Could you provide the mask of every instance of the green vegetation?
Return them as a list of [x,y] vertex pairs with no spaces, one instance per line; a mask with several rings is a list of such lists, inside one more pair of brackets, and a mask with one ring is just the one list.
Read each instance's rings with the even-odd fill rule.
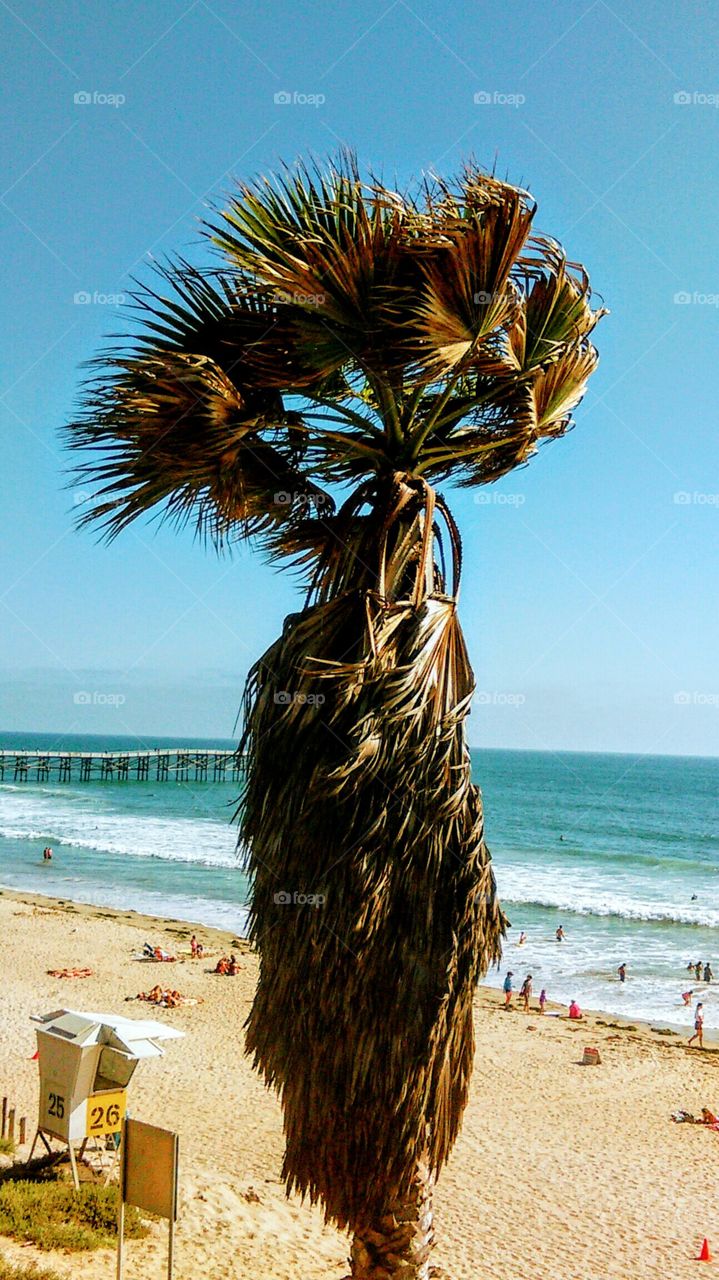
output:
[[44,1268],[39,1268],[34,1264],[24,1264],[17,1266],[0,1257],[0,1280],[61,1280],[57,1272]]
[[[43,1249],[89,1250],[113,1244],[117,1233],[117,1188],[84,1184],[78,1193],[71,1186],[60,1183],[42,1183],[23,1181],[9,1181],[0,1185],[0,1234],[32,1243]],[[128,1237],[141,1238],[148,1232],[136,1209],[128,1206],[126,1214],[126,1233]]]
[[15,1144],[10,1138],[4,1137],[0,1137],[0,1154],[9,1155],[13,1155],[15,1151]]

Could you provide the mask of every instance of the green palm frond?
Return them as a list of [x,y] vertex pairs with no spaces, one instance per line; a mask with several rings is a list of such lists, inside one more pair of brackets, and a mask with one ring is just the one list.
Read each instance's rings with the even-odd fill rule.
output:
[[535,407],[538,436],[553,435],[566,429],[572,411],[584,396],[588,380],[597,365],[597,353],[591,345],[579,342],[565,350],[563,354],[536,375],[532,385],[532,394]]
[[[308,361],[324,371],[347,369],[351,377],[363,377],[382,384],[406,363],[406,350],[397,344],[399,330],[409,317],[412,300],[420,284],[419,267],[407,251],[422,220],[414,206],[381,186],[363,183],[353,159],[348,156],[325,174],[314,173],[303,165],[274,179],[245,187],[208,231],[234,267],[253,276],[280,306],[291,308],[295,315],[297,343]],[[381,393],[374,387],[380,409]]]
[[418,309],[421,329],[429,347],[428,363],[443,372],[453,369],[461,360],[482,372],[502,372],[508,364],[503,348],[506,331],[521,308],[522,295],[511,279],[511,273],[526,242],[534,212],[516,189],[505,186],[497,199],[453,223],[446,222],[437,229],[435,251],[425,267],[426,286]]
[[[80,467],[83,484],[96,487],[86,519],[103,522],[110,535],[150,509],[193,521],[220,543],[258,534],[272,555],[299,559],[311,573],[313,553],[322,558],[332,537],[321,521],[332,513],[331,489],[403,472],[473,484],[488,483],[531,456],[540,441],[565,431],[596,359],[588,337],[602,312],[592,308],[589,281],[553,240],[531,233],[536,208],[527,193],[467,165],[457,180],[430,179],[413,195],[362,177],[352,155],[323,170],[303,165],[241,188],[207,232],[224,260],[219,268],[204,272],[183,260],[160,268],[160,285],[134,295],[141,328],[140,337],[98,360],[81,417],[71,427],[72,443],[93,458]],[[314,486],[324,505],[321,517],[306,505]],[[276,491],[299,495],[278,510]]]
[[100,520],[113,537],[146,510],[163,507],[166,517],[183,522],[192,518],[199,530],[220,542],[237,530],[256,534],[286,520],[292,511],[277,493],[308,494],[317,489],[293,466],[286,431],[277,449],[268,442],[272,405],[266,404],[267,421],[257,402],[250,408],[233,382],[210,359],[167,350],[164,355],[128,363],[123,379],[110,395],[105,417],[97,413],[76,436],[78,446],[100,448],[103,461],[85,463],[79,470],[91,480],[96,492],[93,508],[83,516],[84,523]]
[[[585,273],[579,269],[579,275],[572,274],[570,265],[554,252],[543,269],[538,269],[534,279],[528,278],[525,305],[509,335],[511,346],[519,367],[524,369],[541,364],[556,357],[566,346],[581,338],[586,338],[606,310],[592,310],[589,282]],[[552,270],[547,269],[549,264],[553,266]]]
[[274,339],[278,366],[283,360],[283,346],[277,332],[282,326],[262,296],[252,291],[236,292],[240,282],[227,276],[207,278],[182,262],[175,268],[160,268],[159,275],[171,289],[165,294],[148,288],[133,296],[145,328],[133,347],[101,356],[95,363],[96,376],[87,383],[83,416],[70,426],[71,446],[87,458],[75,470],[79,478],[93,489],[93,504],[81,517],[81,523],[99,523],[112,538],[138,516],[152,510],[180,523],[190,521],[220,546],[235,537],[266,534],[305,517],[309,501],[330,513],[333,500],[307,476],[302,464],[307,432],[291,412],[285,412],[279,392],[264,382],[255,364],[255,351]]

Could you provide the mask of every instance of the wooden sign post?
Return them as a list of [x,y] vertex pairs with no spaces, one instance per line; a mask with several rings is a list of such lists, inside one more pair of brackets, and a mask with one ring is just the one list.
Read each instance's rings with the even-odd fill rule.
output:
[[123,1280],[123,1257],[125,1204],[130,1204],[167,1219],[169,1227],[168,1248],[168,1280],[172,1280],[174,1260],[174,1228],[177,1217],[179,1139],[177,1134],[133,1119],[125,1118],[122,1129],[120,1189],[118,1220],[117,1280]]

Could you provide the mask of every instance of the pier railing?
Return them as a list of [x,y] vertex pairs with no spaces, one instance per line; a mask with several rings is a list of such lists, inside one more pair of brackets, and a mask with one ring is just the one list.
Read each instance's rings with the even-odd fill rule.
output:
[[205,782],[239,781],[242,770],[242,756],[235,750],[168,748],[98,752],[7,750],[0,751],[0,782],[58,782],[63,783],[101,781],[148,781]]

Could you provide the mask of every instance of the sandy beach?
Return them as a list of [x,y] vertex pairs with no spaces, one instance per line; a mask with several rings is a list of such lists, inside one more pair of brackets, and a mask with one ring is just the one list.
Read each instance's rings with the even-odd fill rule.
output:
[[[719,1233],[714,1212],[719,1184],[719,1133],[670,1121],[673,1110],[719,1109],[719,1056],[711,1041],[704,1052],[690,1049],[679,1035],[595,1013],[573,1025],[550,1005],[546,1016],[503,1011],[501,993],[483,989],[476,1000],[477,1053],[472,1095],[459,1141],[436,1190],[437,1266],[451,1280],[585,1280],[619,1280],[695,1276],[694,1258],[705,1235],[719,1252]],[[339,1280],[347,1273],[348,1240],[324,1224],[320,1213],[285,1195],[279,1177],[283,1145],[280,1105],[256,1077],[243,1053],[241,1028],[251,1003],[257,970],[256,958],[235,937],[200,926],[194,930],[212,957],[204,962],[189,959],[191,925],[21,894],[0,893],[0,921],[5,959],[0,995],[0,1089],[27,1119],[30,1140],[37,1116],[37,1071],[32,1013],[67,1007],[155,1017],[186,1032],[186,1040],[168,1044],[164,1058],[140,1064],[129,1090],[132,1115],[180,1132],[181,1206],[177,1236],[176,1279]],[[155,1280],[166,1273],[165,1227],[157,1224],[146,1241],[130,1242],[128,1280]],[[102,1252],[86,1255],[41,1255],[61,1275],[97,1280],[112,1273],[111,1256]],[[125,1001],[158,981],[202,1002],[188,1007],[156,1011],[142,1002]],[[179,956],[174,965],[144,964],[133,958],[148,938]],[[232,944],[242,969],[235,978],[215,977],[208,970]],[[48,976],[48,968],[90,966],[94,976],[69,981]],[[33,1248],[2,1240],[0,1252],[10,1259],[42,1258]],[[584,1045],[600,1048],[601,1066],[580,1066]]]

